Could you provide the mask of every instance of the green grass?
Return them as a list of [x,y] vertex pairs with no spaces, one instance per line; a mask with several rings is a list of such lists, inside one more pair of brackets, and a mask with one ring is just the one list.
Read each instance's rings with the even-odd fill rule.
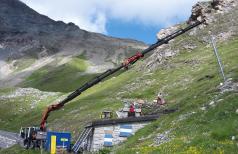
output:
[[[14,68],[13,67],[14,71],[14,72],[18,72],[23,70],[27,68],[33,64],[36,60],[32,58],[26,57],[27,58],[22,58],[14,61]],[[9,60],[8,62],[9,64],[13,62],[12,60]]]
[[29,58],[22,58],[24,59],[17,60],[16,65],[17,67],[15,71],[17,72],[23,70],[28,67],[35,62],[35,59]]
[[[0,154],[40,154],[40,151],[36,150],[27,150],[17,145],[10,148],[6,149],[4,149],[0,150]],[[46,152],[43,153],[46,154]]]
[[[158,92],[162,91],[166,96],[165,98],[168,103],[166,108],[178,108],[179,110],[172,114],[164,116],[137,132],[135,136],[130,137],[128,141],[112,149],[117,153],[207,153],[234,153],[238,152],[237,141],[238,116],[235,112],[238,106],[237,93],[231,92],[221,94],[216,87],[222,82],[214,55],[211,47],[205,47],[205,45],[199,44],[199,48],[197,48],[192,52],[182,52],[177,56],[167,60],[167,65],[160,65],[157,70],[148,75],[137,69],[144,63],[141,62],[134,68],[115,77],[107,80],[86,91],[76,99],[68,104],[61,110],[51,113],[48,122],[50,129],[61,131],[71,131],[74,138],[77,137],[85,124],[94,119],[98,119],[102,110],[110,110],[115,111],[122,106],[121,99],[143,99],[148,101],[152,101]],[[63,95],[79,86],[83,82],[80,77],[78,79],[75,72],[83,73],[85,67],[81,65],[82,61],[76,58],[68,64],[55,69],[50,67],[40,69],[27,79],[24,84],[30,86],[43,90],[54,91],[63,91]],[[24,96],[28,101],[18,98],[4,102],[1,102],[0,117],[4,117],[4,122],[1,121],[0,129],[16,131],[22,126],[38,125],[41,117],[41,112],[49,103],[53,102],[56,98],[49,98],[39,103],[38,107],[32,110],[28,110],[28,105],[35,96]],[[228,78],[233,78],[233,81],[238,81],[238,67],[237,63],[238,51],[238,39],[236,38],[224,43],[219,43],[218,49],[225,68],[225,73]],[[154,140],[157,134],[165,131],[170,130],[169,135],[172,140],[159,146],[154,145]],[[22,104],[27,111],[23,113],[16,112],[18,104]],[[0,90],[1,95],[8,93],[11,89]],[[210,106],[209,103],[214,100],[215,106]],[[231,136],[236,136],[236,141],[231,140]],[[200,108],[204,106],[208,108],[204,111]],[[181,117],[188,114],[190,115],[182,119]],[[14,147],[13,149],[21,150]],[[7,110],[11,112],[3,112]],[[192,114],[188,113],[195,112]]]
[[[0,129],[3,130],[8,130],[12,131],[17,132],[21,126],[25,126],[38,125],[40,121],[41,112],[42,108],[44,108],[50,103],[51,103],[60,96],[62,95],[60,94],[55,95],[57,96],[50,96],[43,100],[39,100],[40,96],[36,96],[27,94],[26,95],[14,97],[15,98],[0,99],[0,106],[1,104],[0,111]],[[14,89],[3,89],[1,90],[0,91],[0,95],[5,95],[10,94],[16,90]],[[31,108],[31,104],[35,101],[37,101],[37,103],[34,108]]]
[[69,92],[74,90],[81,85],[90,79],[96,76],[98,74],[85,74],[85,72],[88,66],[88,64],[86,60],[82,59],[82,57],[75,57],[68,63],[64,64],[60,66],[50,65],[45,66],[42,68],[36,71],[31,75],[22,83],[18,86],[25,87],[33,87],[39,89],[43,91],[67,92]]
[[[153,96],[156,87],[160,87],[164,92],[168,94],[166,98],[169,107],[178,107],[179,111],[168,116],[162,118],[141,130],[132,137],[125,143],[119,147],[115,148],[116,153],[133,153],[137,152],[144,153],[236,153],[238,149],[237,143],[238,125],[238,116],[235,112],[238,106],[237,93],[232,92],[221,94],[217,89],[217,87],[222,80],[219,75],[217,64],[213,52],[210,48],[200,48],[200,49],[191,53],[182,53],[177,57],[170,60],[169,64],[175,64],[176,68],[163,70],[159,69],[150,78],[157,78],[156,83],[149,87],[131,94],[127,97],[148,97]],[[238,47],[238,40],[234,38],[234,40],[221,44],[218,49],[224,64],[227,77],[233,78],[234,81],[237,81],[238,70],[237,61],[238,53],[236,51]],[[171,141],[160,146],[153,146],[153,140],[158,133],[162,133],[167,130],[171,130]],[[185,61],[194,59],[198,60],[199,64],[194,65],[184,64]],[[180,121],[178,117],[191,112],[195,112],[195,113]],[[209,104],[213,99],[216,102],[214,107],[210,106]],[[200,108],[204,106],[208,106],[207,111],[202,111]],[[206,74],[214,77],[212,78],[205,78]],[[231,140],[232,136],[236,136],[236,141]],[[147,137],[147,139],[142,141],[139,139]]]
[[[93,119],[98,119],[102,110],[112,110],[114,111],[123,105],[119,100],[114,98],[115,95],[119,88],[124,85],[122,83],[132,80],[131,76],[132,77],[136,75],[136,73],[131,72],[127,72],[119,77],[115,77],[107,80],[103,85],[102,83],[92,88],[64,107],[63,110],[56,111],[50,115],[49,120],[49,128],[57,130],[69,130],[73,132],[74,136],[78,135],[85,124]],[[48,98],[39,102],[36,108],[32,109],[29,108],[29,105],[34,99],[38,99],[33,96],[27,96],[18,97],[14,99],[0,100],[1,108],[0,116],[5,118],[1,122],[0,129],[13,131],[17,132],[21,126],[29,126],[33,125],[35,126],[39,125],[42,113],[45,108],[51,103],[57,103],[54,101],[62,95],[60,94],[52,98]],[[6,89],[2,89],[2,95],[10,92],[12,90]],[[23,114],[18,109],[23,108],[24,110]],[[4,110],[8,110],[11,112],[4,112]],[[62,97],[66,97],[67,93]],[[15,110],[10,110],[13,108]]]

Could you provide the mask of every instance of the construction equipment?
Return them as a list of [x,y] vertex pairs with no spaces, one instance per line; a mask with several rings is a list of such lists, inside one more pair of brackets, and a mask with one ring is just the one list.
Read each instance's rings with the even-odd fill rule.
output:
[[109,119],[113,118],[113,112],[111,111],[103,111],[100,116],[101,119]]
[[[135,55],[129,58],[125,59],[123,63],[119,66],[113,69],[110,69],[106,71],[100,75],[94,78],[90,81],[86,83],[69,95],[63,100],[56,104],[51,105],[48,107],[47,108],[43,114],[40,125],[40,127],[39,127],[41,131],[46,131],[46,125],[47,119],[50,113],[50,112],[61,109],[64,105],[72,100],[78,96],[83,92],[92,87],[100,82],[104,79],[108,77],[122,69],[125,68],[127,69],[128,67],[136,62],[143,57],[148,53],[158,47],[164,44],[166,44],[171,40],[179,36],[205,22],[205,20],[201,21],[198,21],[195,23],[183,29],[180,29],[170,35],[158,40],[158,41],[147,48],[141,52],[136,53]],[[34,134],[30,133],[27,137],[23,135],[20,135],[24,137],[26,141],[32,141],[28,139],[33,137],[30,137]]]
[[38,127],[22,127],[20,130],[19,136],[23,139],[23,145],[26,149],[31,148],[41,147],[40,146],[40,141],[43,141],[41,140],[37,140],[36,137],[38,133],[38,135],[42,134],[40,132],[40,128]]

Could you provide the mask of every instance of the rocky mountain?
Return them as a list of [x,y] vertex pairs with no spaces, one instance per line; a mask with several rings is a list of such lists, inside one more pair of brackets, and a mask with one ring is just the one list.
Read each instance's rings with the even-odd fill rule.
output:
[[[133,54],[136,50],[144,48],[145,44],[137,41],[115,38],[96,33],[89,32],[81,29],[73,23],[69,23],[67,24],[61,21],[55,21],[44,15],[38,13],[19,0],[0,0],[0,67],[0,80],[4,75],[6,77],[14,71],[14,68],[17,64],[16,60],[29,58],[37,60],[54,56],[61,57],[83,56],[93,67],[88,71],[92,73],[96,72],[100,72],[106,69],[114,66],[114,64],[120,62],[125,56]],[[40,66],[41,67],[52,61],[48,59],[45,63]],[[68,60],[64,60],[64,63]]]
[[[211,43],[211,36],[215,37],[220,42],[226,41],[238,35],[238,30],[237,32],[238,26],[238,10],[237,12],[238,5],[238,1],[232,0],[215,0],[213,1],[203,2],[199,2],[193,6],[190,17],[187,22],[189,24],[199,21],[205,20],[205,24],[204,24],[193,30],[189,33],[185,34],[186,37],[180,40],[175,41],[173,40],[171,44],[160,46],[152,56],[146,60],[146,64],[143,70],[151,70],[155,69],[165,62],[169,58],[173,57],[179,54],[180,52],[185,50],[190,52],[198,48],[203,44]],[[174,32],[184,25],[184,23],[175,25],[168,28],[164,29],[157,33],[157,38],[159,39]]]
[[[160,113],[164,110],[169,109],[176,109],[176,112],[168,114],[163,114],[155,121],[145,127],[119,145],[112,148],[104,149],[99,152],[124,154],[145,153],[192,153],[228,153],[235,154],[238,150],[238,98],[238,67],[237,63],[238,51],[238,5],[236,0],[216,0],[207,2],[200,2],[193,7],[191,15],[190,22],[206,18],[207,23],[196,28],[178,37],[167,44],[157,48],[153,54],[143,60],[138,62],[123,73],[107,80],[89,89],[68,104],[61,110],[56,111],[51,114],[48,120],[48,129],[56,131],[70,131],[74,141],[79,135],[88,122],[99,118],[100,113],[104,110],[109,110],[115,113],[122,107],[124,101],[131,102],[144,102],[147,108],[142,108],[142,114]],[[83,64],[81,58],[75,57],[66,64],[58,66],[57,62],[34,71],[24,82],[31,88],[14,87],[12,88],[0,88],[0,129],[8,131],[18,132],[21,126],[30,126],[39,125],[42,113],[47,106],[52,103],[64,99],[72,89],[78,86],[78,81],[86,72],[79,72],[84,69],[77,64]],[[212,36],[215,38],[219,55],[223,64],[226,81],[220,76],[219,69],[210,40]],[[17,145],[9,149],[0,150],[0,153],[40,153],[40,150],[26,151]],[[178,28],[187,26],[187,23],[182,23],[160,31],[157,36],[160,38],[171,33]],[[165,99],[166,104],[161,106],[152,102],[157,97],[158,93]],[[40,60],[44,61],[44,57]],[[86,75],[86,79],[90,78]]]

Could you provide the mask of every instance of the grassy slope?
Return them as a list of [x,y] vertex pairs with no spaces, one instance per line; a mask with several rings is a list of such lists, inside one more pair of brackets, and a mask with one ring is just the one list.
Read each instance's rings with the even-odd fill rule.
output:
[[33,87],[39,89],[43,91],[49,91],[64,92],[68,92],[72,91],[78,87],[78,85],[80,85],[85,82],[90,78],[91,78],[97,75],[95,74],[85,74],[86,68],[87,70],[88,64],[86,60],[85,60],[81,57],[74,57],[71,61],[67,63],[60,66],[55,66],[55,64],[53,63],[46,66],[36,71],[30,76],[22,83],[19,85],[22,87]]
[[43,151],[42,152],[42,153],[38,150],[27,150],[23,148],[18,145],[16,145],[10,148],[6,149],[4,149],[0,150],[0,153],[2,154],[48,154],[47,152]]
[[[116,148],[118,153],[134,153],[138,151],[144,153],[173,153],[177,152],[184,153],[217,153],[221,152],[230,153],[235,153],[237,150],[237,141],[231,141],[231,136],[237,136],[238,116],[235,112],[237,108],[238,102],[236,93],[230,93],[220,94],[217,87],[221,81],[218,74],[216,62],[214,58],[212,49],[201,45],[199,48],[192,52],[183,52],[177,57],[168,60],[168,65],[163,66],[151,74],[143,74],[140,71],[130,70],[120,75],[90,89],[75,100],[65,106],[63,110],[57,111],[51,114],[49,118],[49,128],[56,130],[62,130],[72,131],[74,137],[76,137],[85,124],[90,120],[99,118],[99,113],[104,109],[117,110],[121,105],[120,98],[140,98],[148,100],[152,100],[157,92],[161,90],[167,94],[166,99],[169,102],[167,107],[178,107],[179,111],[168,116],[164,116],[155,122],[141,130],[127,142]],[[0,129],[18,131],[19,127],[39,123],[41,111],[44,107],[56,98],[52,98],[42,101],[37,108],[15,115],[15,111],[7,112],[2,112],[14,108],[6,104],[23,103],[28,103],[18,98],[15,100],[10,100],[5,102],[1,102],[1,108],[0,117],[4,117],[4,123],[1,123]],[[238,81],[238,69],[237,62],[238,52],[236,52],[238,48],[238,38],[219,45],[219,51],[225,66],[225,71],[228,77],[232,77],[236,81]],[[171,130],[170,135],[173,140],[160,146],[152,146],[153,141],[157,133],[162,133],[167,130]],[[57,89],[62,89],[69,86],[78,87],[78,84],[71,83],[61,84],[57,84]],[[213,100],[224,99],[218,102],[216,100],[214,107],[207,105]],[[194,111],[195,113],[182,120],[180,117]],[[205,112],[199,109],[204,106],[209,106]],[[206,78],[207,74],[214,78]],[[15,146],[12,151],[19,149]],[[57,79],[61,77],[54,74],[52,76],[56,75]],[[50,85],[48,88],[54,90]],[[6,93],[5,89],[2,93]],[[72,67],[67,67],[66,70]],[[62,79],[61,82],[66,80]],[[148,83],[147,81],[153,81]],[[133,87],[133,83],[136,83]]]
[[[157,78],[157,81],[154,86],[143,89],[143,94],[140,90],[130,96],[140,97],[144,95],[147,97],[155,91],[156,87],[162,88],[169,96],[165,99],[169,102],[168,106],[175,106],[180,108],[178,112],[162,118],[152,124],[141,130],[127,142],[116,149],[118,153],[133,153],[137,152],[146,153],[236,153],[238,149],[237,143],[238,133],[238,115],[235,113],[238,105],[237,93],[229,92],[222,94],[218,91],[217,87],[220,81],[217,70],[216,62],[214,58],[212,49],[203,47],[198,50],[191,53],[184,53],[168,62],[176,68],[159,70],[150,78]],[[232,77],[236,81],[238,81],[238,67],[237,62],[238,52],[235,51],[238,49],[238,40],[236,39],[220,45],[219,50],[225,66],[225,71],[228,77]],[[153,141],[158,133],[163,133],[167,130],[170,130],[170,135],[171,141],[160,146],[153,146]],[[183,63],[188,60],[195,60],[200,62],[195,65],[191,65]],[[215,102],[215,106],[210,106],[209,103],[214,100]],[[205,75],[214,76],[212,79],[206,78]],[[236,141],[231,140],[231,136],[236,136]],[[204,106],[208,108],[204,111],[200,108]],[[184,119],[180,117],[186,117]]]
[[[41,114],[39,111],[41,111],[43,106],[44,108],[47,104],[52,102],[60,96],[62,95],[60,94],[55,95],[57,96],[51,96],[47,97],[47,100],[39,100],[39,97],[40,96],[34,96],[26,94],[22,96],[18,96],[14,98],[0,99],[0,105],[1,103],[0,112],[0,129],[3,130],[9,130],[17,132],[21,126],[27,126],[39,124],[35,122],[40,120],[39,119]],[[0,95],[6,95],[16,90],[14,89],[3,89],[5,90],[0,90]],[[30,104],[36,100],[40,101],[38,102],[36,107],[32,109]]]
[[[14,60],[14,64],[13,68],[11,68],[15,71],[13,72],[17,72],[25,69],[32,65],[35,61],[35,59],[27,57],[17,60]],[[11,61],[10,59],[8,62],[7,60],[8,64],[13,63],[12,59]]]

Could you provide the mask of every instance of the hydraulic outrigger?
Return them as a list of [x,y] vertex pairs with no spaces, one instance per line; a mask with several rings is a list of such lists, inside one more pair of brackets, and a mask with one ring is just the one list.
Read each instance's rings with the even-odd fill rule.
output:
[[[78,96],[83,92],[102,81],[102,80],[115,73],[124,68],[128,68],[128,66],[133,64],[138,60],[145,56],[145,55],[159,46],[166,44],[171,40],[179,36],[205,22],[205,20],[201,21],[198,21],[195,23],[183,29],[180,29],[172,34],[165,37],[159,40],[155,43],[150,46],[141,52],[136,53],[135,55],[129,58],[125,59],[123,63],[119,66],[113,69],[110,69],[106,71],[100,75],[94,78],[90,81],[86,83],[69,95],[63,100],[56,104],[50,105],[44,112],[41,121],[40,125],[40,129],[33,129],[33,131],[29,133],[30,132],[26,133],[29,135],[27,136],[25,136],[21,134],[22,137],[29,142],[29,138],[32,138],[32,134],[36,135],[38,131],[40,132],[44,131],[42,132],[46,131],[46,125],[47,119],[50,113],[51,112],[57,110],[58,110],[64,106],[64,105]],[[31,126],[26,129],[31,130]],[[21,129],[21,132],[23,132],[26,130]]]

